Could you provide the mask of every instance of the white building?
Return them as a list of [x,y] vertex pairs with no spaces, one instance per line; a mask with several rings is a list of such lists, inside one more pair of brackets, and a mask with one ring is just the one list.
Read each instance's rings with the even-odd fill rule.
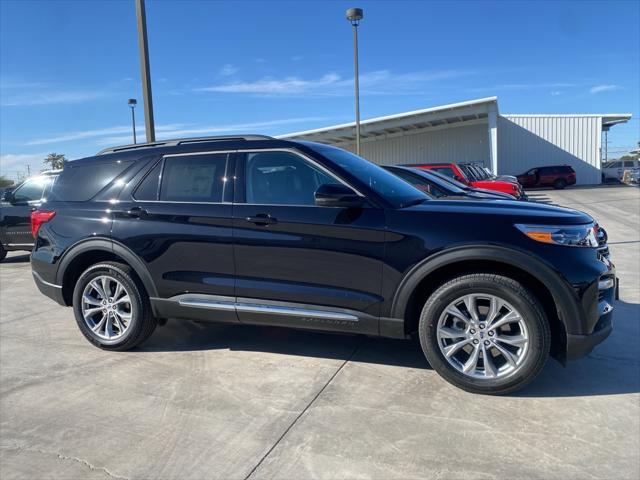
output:
[[[441,162],[481,162],[498,174],[520,174],[533,167],[547,165],[569,164],[576,170],[578,184],[596,184],[601,182],[601,158],[602,132],[616,124],[628,121],[632,114],[511,115],[499,113],[497,96],[370,119],[361,122],[361,152],[363,157],[380,164],[432,163]],[[355,151],[355,133],[354,122],[285,135],[282,137],[330,144]]]

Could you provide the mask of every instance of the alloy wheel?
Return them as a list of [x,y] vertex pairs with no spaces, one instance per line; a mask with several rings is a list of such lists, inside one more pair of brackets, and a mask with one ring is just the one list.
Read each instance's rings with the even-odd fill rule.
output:
[[462,296],[451,302],[440,315],[436,331],[438,345],[442,354],[449,364],[466,376],[481,379],[494,379],[510,375],[521,367],[529,349],[529,336],[526,324],[520,313],[509,303],[495,295],[487,294],[471,294]]
[[115,340],[123,336],[131,324],[132,312],[131,298],[125,287],[120,281],[109,275],[102,275],[92,279],[85,287],[82,296],[82,314],[86,324],[96,336],[104,340]]

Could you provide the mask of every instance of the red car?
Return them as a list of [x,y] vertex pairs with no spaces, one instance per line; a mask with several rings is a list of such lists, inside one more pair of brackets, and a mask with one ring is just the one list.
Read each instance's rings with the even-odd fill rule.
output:
[[533,168],[525,173],[517,176],[518,181],[526,188],[536,187],[551,186],[556,189],[562,189],[569,185],[574,185],[576,182],[576,172],[570,165],[560,165],[558,166],[546,166]]
[[432,170],[447,176],[472,187],[496,191],[509,194],[519,199],[524,197],[522,187],[517,183],[498,180],[473,180],[468,177],[459,166],[454,163],[435,163],[431,164],[411,164],[406,166],[427,170]]

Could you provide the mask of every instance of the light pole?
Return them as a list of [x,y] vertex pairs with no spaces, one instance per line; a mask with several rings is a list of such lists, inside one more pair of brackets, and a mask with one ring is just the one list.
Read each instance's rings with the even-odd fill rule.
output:
[[347,20],[351,23],[353,30],[354,56],[354,75],[355,97],[355,112],[356,142],[356,154],[360,155],[361,150],[360,129],[360,119],[359,96],[359,77],[358,54],[358,37],[357,28],[363,17],[363,10],[359,8],[351,8],[347,10],[346,15]]
[[128,99],[128,104],[131,109],[132,120],[133,136],[133,143],[135,144],[137,143],[136,134],[135,115],[134,111],[135,107],[137,104],[137,100],[132,98]]
[[153,114],[152,94],[151,87],[151,77],[149,63],[145,5],[144,0],[135,0],[137,17],[138,36],[141,70],[141,75],[143,94],[143,98],[145,121],[146,141],[150,143],[155,141],[155,130]]

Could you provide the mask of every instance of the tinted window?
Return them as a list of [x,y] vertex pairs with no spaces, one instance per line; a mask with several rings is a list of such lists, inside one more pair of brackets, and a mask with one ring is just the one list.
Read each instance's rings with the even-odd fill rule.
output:
[[625,168],[629,167],[633,167],[634,166],[634,162],[632,161],[626,161],[624,162],[624,166]]
[[431,170],[433,170],[441,174],[451,178],[455,178],[455,173],[452,168],[448,167],[435,167]]
[[262,152],[248,154],[246,166],[246,202],[254,204],[287,205],[315,205],[315,192],[321,184],[334,184],[339,182],[297,155],[287,152]]
[[167,201],[202,202],[221,202],[222,198],[227,154],[208,154],[204,155],[189,155],[165,158],[161,181],[160,200]]
[[52,181],[53,177],[38,177],[26,181],[13,192],[14,202],[19,202],[38,201],[42,199],[46,186]]
[[394,206],[398,208],[428,199],[429,197],[412,186],[379,166],[347,151],[334,147],[312,143],[307,143],[309,147],[318,152],[358,179]]
[[146,176],[135,191],[134,198],[138,200],[157,200],[160,175],[162,162],[158,162]]
[[436,186],[433,182],[430,182],[425,178],[409,172],[402,170],[391,170],[394,174],[406,181],[419,190],[425,193],[438,197],[446,196],[446,192],[440,188]]
[[67,201],[85,201],[92,198],[121,174],[131,165],[131,162],[119,161],[113,161],[111,162],[102,162],[80,163],[76,165],[72,162],[67,163],[52,187],[52,199]]

